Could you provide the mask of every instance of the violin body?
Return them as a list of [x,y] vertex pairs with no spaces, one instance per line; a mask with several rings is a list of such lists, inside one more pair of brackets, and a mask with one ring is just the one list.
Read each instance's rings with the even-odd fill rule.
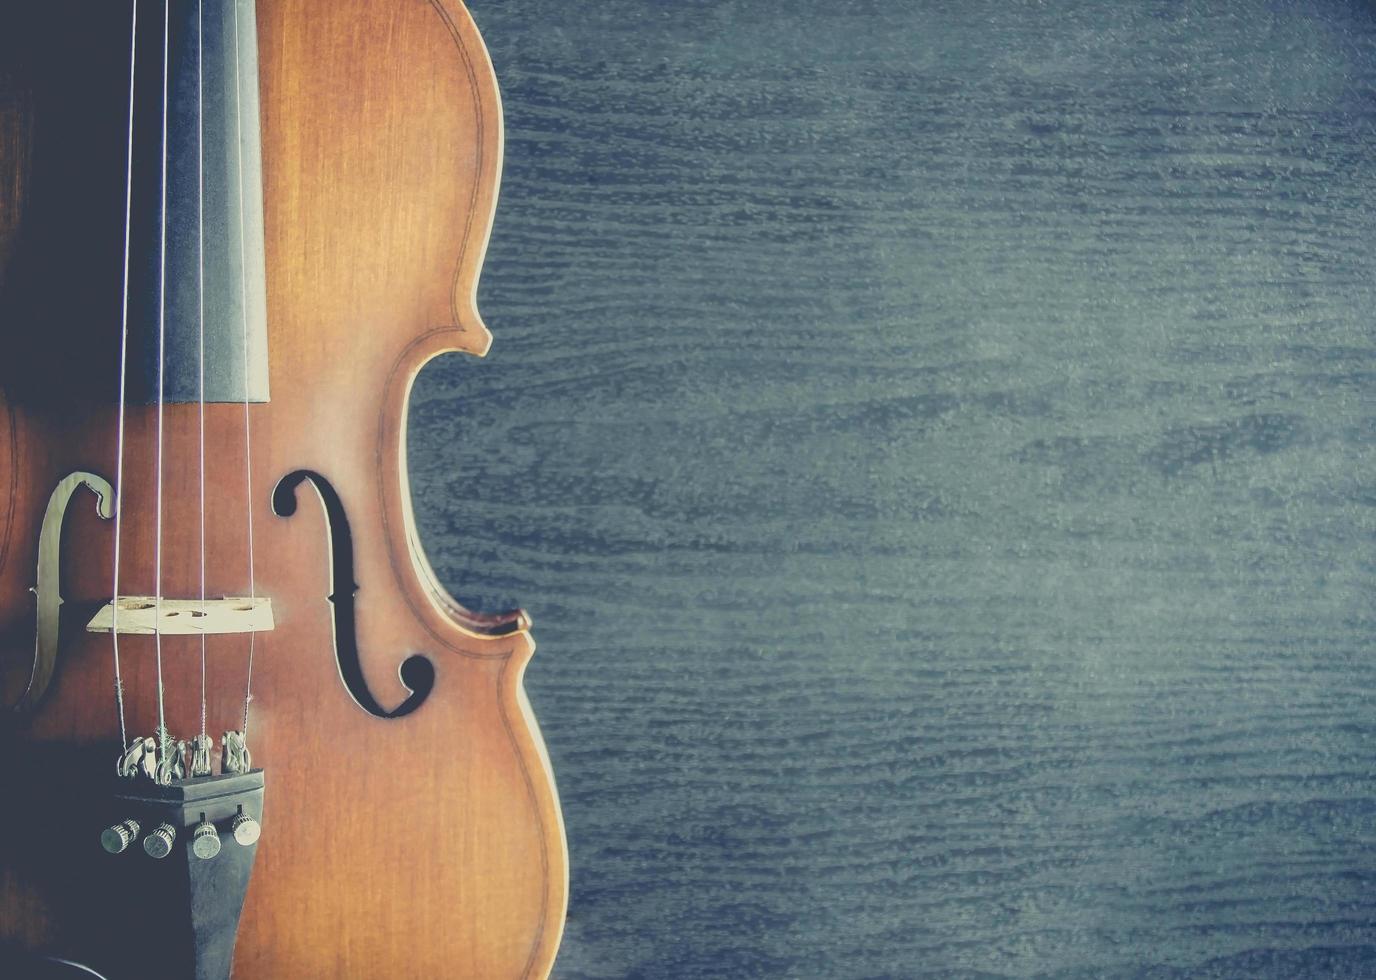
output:
[[[521,682],[533,645],[524,614],[471,614],[445,592],[424,558],[412,517],[406,473],[406,409],[413,380],[426,361],[449,350],[483,355],[491,339],[475,308],[477,277],[492,222],[503,149],[500,103],[491,65],[473,22],[458,0],[261,0],[257,3],[269,399],[247,407],[206,405],[202,482],[197,405],[124,408],[121,594],[153,594],[159,558],[163,593],[190,597],[197,589],[203,514],[209,594],[244,597],[250,556],[242,508],[251,496],[255,595],[272,597],[274,628],[255,637],[249,747],[267,782],[261,836],[237,934],[234,977],[546,977],[562,934],[568,863],[552,772]],[[0,732],[9,779],[0,832],[0,944],[100,965],[104,905],[90,894],[102,823],[88,812],[89,781],[114,774],[122,738],[114,705],[110,636],[81,628],[92,605],[111,598],[112,500],[71,485],[58,548],[43,535],[55,488],[77,473],[115,482],[120,405],[108,397],[118,319],[122,171],[83,180],[81,163],[44,156],[43,92],[0,71],[0,286],[43,277],[45,300],[0,307],[0,357],[25,368],[0,373],[0,683],[9,720]],[[206,709],[214,733],[238,727],[247,665],[242,634],[208,636]],[[162,640],[168,729],[189,733],[200,727],[201,659],[188,636]],[[129,637],[121,646],[129,732],[150,735],[157,725],[152,637]],[[55,665],[35,698],[35,636],[46,585],[32,592],[44,549],[60,558],[61,625]],[[69,240],[62,270],[24,256],[57,231]],[[122,149],[117,119],[104,136],[117,165]],[[86,239],[70,235],[83,212],[94,228]],[[64,178],[74,184],[61,207],[51,187]],[[163,910],[147,909],[148,931],[155,936]],[[75,73],[81,45],[65,52]]]

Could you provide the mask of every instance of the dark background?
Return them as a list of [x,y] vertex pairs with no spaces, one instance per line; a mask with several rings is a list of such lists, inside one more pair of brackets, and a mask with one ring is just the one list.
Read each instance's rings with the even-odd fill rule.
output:
[[484,609],[526,604],[540,648],[526,679],[559,779],[571,850],[573,891],[558,977],[1376,976],[1373,666],[1373,247],[1376,243],[1376,6],[1350,0],[863,2],[859,0],[472,0],[503,86],[507,124],[506,179],[479,301],[496,339],[488,362],[448,356],[423,372],[412,404],[411,469],[423,537],[440,575],[461,598]]

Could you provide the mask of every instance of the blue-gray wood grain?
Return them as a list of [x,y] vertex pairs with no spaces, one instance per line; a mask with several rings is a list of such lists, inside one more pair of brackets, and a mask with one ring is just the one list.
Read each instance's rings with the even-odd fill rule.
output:
[[412,403],[411,470],[423,538],[441,578],[480,608],[527,605],[540,647],[526,680],[557,771],[572,853],[572,902],[557,977],[1376,976],[1376,797],[1372,585],[1376,242],[1376,6],[1350,0],[878,2],[874,0],[472,0],[504,89],[508,141],[503,192],[479,301],[496,340],[487,362],[447,356],[424,371]]

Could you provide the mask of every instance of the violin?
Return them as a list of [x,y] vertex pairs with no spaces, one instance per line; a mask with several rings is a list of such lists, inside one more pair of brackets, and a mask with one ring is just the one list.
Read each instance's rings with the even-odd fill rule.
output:
[[455,0],[49,0],[8,11],[0,46],[0,744],[6,790],[0,813],[0,975],[129,978],[547,977],[559,943],[567,898],[567,851],[551,768],[521,680],[534,648],[527,614],[467,611],[436,579],[417,536],[406,472],[407,399],[421,366],[444,351],[483,355],[492,340],[474,305],[478,274],[492,225],[502,156],[502,115],[492,66],[470,14]]

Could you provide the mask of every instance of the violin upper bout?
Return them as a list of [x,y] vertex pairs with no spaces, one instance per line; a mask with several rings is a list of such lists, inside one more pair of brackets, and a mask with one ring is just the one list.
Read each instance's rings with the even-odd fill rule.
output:
[[499,87],[487,49],[468,10],[457,0],[429,0],[450,30],[472,80],[475,99],[475,117],[480,124],[475,137],[484,146],[478,160],[478,190],[487,192],[475,196],[472,203],[471,221],[457,258],[450,295],[451,325],[459,329],[462,340],[455,348],[479,356],[485,356],[493,339],[477,308],[476,297],[479,277],[494,221],[504,150],[504,129]]
[[[414,378],[427,361],[446,350],[485,354],[492,340],[475,307],[478,277],[494,218],[503,149],[501,106],[493,66],[475,24],[460,0],[258,0],[258,18],[270,372],[274,379],[311,377],[310,406],[335,405],[331,418],[372,416],[368,439],[377,468],[392,564],[413,604],[433,623],[481,638],[522,632],[529,620],[518,611],[491,617],[464,610],[438,583],[416,541],[405,470],[406,408]],[[274,410],[292,413],[293,388],[274,384]]]
[[[491,337],[477,315],[473,298],[495,211],[503,141],[500,99],[490,59],[470,15],[458,0],[399,3],[373,0],[260,0],[258,7],[263,159],[270,328],[307,338],[313,346],[333,332],[345,335],[358,359],[392,360],[418,336],[443,328],[448,334],[439,348],[485,353]],[[299,359],[299,353],[275,342],[273,356]],[[359,44],[359,38],[386,38],[385,43]]]

